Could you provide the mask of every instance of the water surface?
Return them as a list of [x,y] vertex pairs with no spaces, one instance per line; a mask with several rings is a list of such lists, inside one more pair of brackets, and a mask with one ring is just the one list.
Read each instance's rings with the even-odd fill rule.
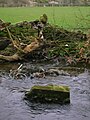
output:
[[[3,65],[0,65],[0,120],[90,120],[90,69],[85,69],[81,72],[79,74],[77,70],[73,72],[77,72],[77,73],[70,76],[66,76],[60,75],[55,77],[53,76],[48,76],[45,78],[37,78],[31,79],[29,75],[24,79],[12,79],[9,75],[10,68],[11,69],[16,69],[18,66],[18,64],[12,64],[8,65],[7,64]],[[23,99],[24,97],[24,91],[31,88],[34,85],[48,85],[46,84],[65,85],[69,85],[70,87],[70,97],[71,103],[67,105],[53,104],[48,104],[32,103]],[[49,64],[41,64],[43,65],[38,65],[44,68],[47,68],[52,66]],[[34,64],[28,63],[27,66],[30,67],[36,66],[39,64]]]

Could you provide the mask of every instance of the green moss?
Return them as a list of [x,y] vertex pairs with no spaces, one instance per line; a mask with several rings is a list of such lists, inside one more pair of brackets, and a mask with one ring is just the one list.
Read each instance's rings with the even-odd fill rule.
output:
[[60,103],[61,104],[70,103],[70,90],[68,86],[62,86],[52,85],[48,85],[46,86],[33,86],[30,91],[28,91],[25,95],[27,100],[32,101],[30,102],[34,102],[47,103],[45,102],[50,103]]
[[52,90],[56,91],[69,92],[70,90],[71,89],[67,86],[62,86],[52,85],[48,85],[46,86],[33,86],[31,90],[37,89],[44,90]]

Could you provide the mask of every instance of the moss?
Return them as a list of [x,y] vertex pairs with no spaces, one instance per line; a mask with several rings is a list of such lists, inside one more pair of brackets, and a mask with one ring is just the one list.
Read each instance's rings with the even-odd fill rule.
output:
[[48,90],[61,91],[65,92],[69,92],[70,90],[68,86],[62,86],[52,85],[49,85],[45,86],[33,86],[31,90],[35,89]]
[[33,86],[30,91],[28,91],[25,95],[27,100],[31,101],[32,102],[48,103],[60,103],[61,104],[70,103],[70,88],[67,86],[62,86],[52,85],[49,85],[45,86]]

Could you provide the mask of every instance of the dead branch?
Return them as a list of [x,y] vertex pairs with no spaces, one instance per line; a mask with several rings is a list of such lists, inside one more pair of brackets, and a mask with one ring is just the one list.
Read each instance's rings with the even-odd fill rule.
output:
[[[33,42],[31,42],[31,44],[27,45],[24,49],[22,49],[16,46],[17,49],[17,52],[13,55],[12,56],[4,56],[4,55],[0,55],[0,58],[1,60],[6,60],[6,61],[17,61],[23,59],[24,56],[26,56],[28,53],[30,53],[38,48],[42,45],[43,42],[39,39],[38,38],[33,38]],[[15,44],[15,43],[14,43]],[[15,46],[15,45],[14,46]]]
[[11,61],[9,62],[13,61],[16,61],[22,59],[17,55],[19,54],[15,54],[11,56],[8,56],[0,55],[0,59],[2,60]]

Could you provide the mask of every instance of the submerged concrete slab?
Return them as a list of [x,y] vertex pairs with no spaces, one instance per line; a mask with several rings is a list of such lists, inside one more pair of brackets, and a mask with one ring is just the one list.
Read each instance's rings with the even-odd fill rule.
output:
[[52,85],[48,85],[46,86],[33,86],[27,93],[26,91],[25,97],[26,99],[32,102],[49,103],[58,103],[63,104],[70,103],[70,88],[68,86],[64,86]]

